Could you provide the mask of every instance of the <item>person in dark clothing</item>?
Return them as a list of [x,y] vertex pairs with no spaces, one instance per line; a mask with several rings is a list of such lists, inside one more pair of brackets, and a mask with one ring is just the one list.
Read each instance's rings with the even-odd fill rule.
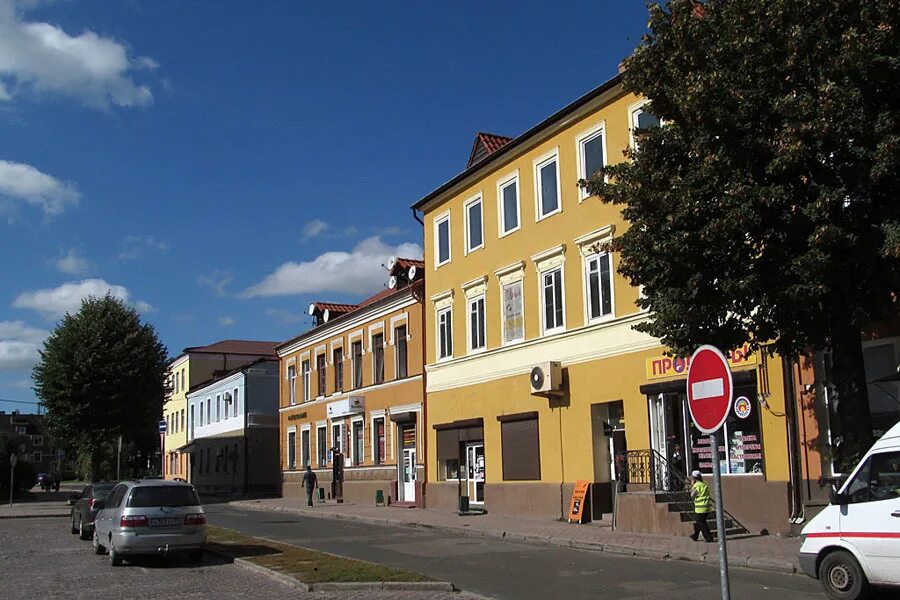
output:
[[311,466],[307,465],[307,469],[302,478],[302,482],[306,489],[308,502],[308,506],[313,507],[313,494],[317,486],[317,475],[312,471]]

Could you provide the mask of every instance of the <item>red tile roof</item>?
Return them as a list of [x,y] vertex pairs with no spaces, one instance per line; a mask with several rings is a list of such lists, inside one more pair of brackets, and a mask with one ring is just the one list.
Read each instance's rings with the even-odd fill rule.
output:
[[189,347],[184,349],[183,353],[222,354],[253,355],[277,357],[276,347],[281,342],[269,341],[241,340],[222,340],[207,346]]
[[513,140],[513,138],[505,136],[483,132],[477,132],[467,165],[469,167],[486,157],[492,154]]
[[314,304],[317,310],[320,311],[328,310],[333,313],[344,313],[349,312],[358,308],[358,305],[326,302],[315,302]]

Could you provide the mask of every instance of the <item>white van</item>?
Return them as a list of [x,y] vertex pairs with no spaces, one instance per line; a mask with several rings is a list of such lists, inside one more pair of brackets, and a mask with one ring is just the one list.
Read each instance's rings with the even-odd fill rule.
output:
[[802,544],[799,559],[802,570],[808,575],[821,580],[828,597],[837,600],[849,600],[865,597],[871,585],[900,587],[900,423],[897,423],[874,444],[839,491],[832,491],[830,505],[812,519],[802,530]]

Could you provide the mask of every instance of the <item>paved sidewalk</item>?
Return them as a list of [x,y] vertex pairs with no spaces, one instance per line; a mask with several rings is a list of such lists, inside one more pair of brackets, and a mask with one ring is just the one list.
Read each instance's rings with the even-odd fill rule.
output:
[[[415,509],[392,507],[379,507],[350,504],[317,504],[313,509],[306,506],[305,500],[290,498],[233,501],[228,503],[236,508],[282,512],[326,518],[353,520],[376,524],[434,528],[474,536],[491,537],[607,552],[617,554],[718,564],[717,545],[694,542],[686,537],[680,537],[612,531],[608,524],[570,524],[558,521],[511,517],[490,514],[462,517],[454,513],[432,509]],[[729,565],[783,573],[799,573],[798,553],[800,546],[800,539],[772,536],[737,536],[728,539]]]
[[71,513],[71,507],[67,505],[65,501],[59,501],[39,502],[35,501],[15,502],[11,507],[7,501],[0,506],[0,519],[28,518],[49,517],[68,517]]

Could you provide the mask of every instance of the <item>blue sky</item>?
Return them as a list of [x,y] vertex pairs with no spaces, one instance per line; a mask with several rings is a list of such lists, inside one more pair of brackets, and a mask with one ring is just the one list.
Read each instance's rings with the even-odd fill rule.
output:
[[[84,295],[110,292],[132,303],[157,330],[173,356],[186,347],[228,338],[285,340],[310,326],[304,308],[313,300],[354,301],[383,289],[381,265],[388,255],[421,253],[422,233],[408,206],[464,168],[476,130],[515,136],[616,73],[616,64],[634,48],[647,24],[643,1],[520,2],[169,2],[142,0],[0,0],[0,400],[34,401],[29,375],[42,340],[66,310],[75,311]],[[34,406],[0,402],[0,410],[34,410]]]

